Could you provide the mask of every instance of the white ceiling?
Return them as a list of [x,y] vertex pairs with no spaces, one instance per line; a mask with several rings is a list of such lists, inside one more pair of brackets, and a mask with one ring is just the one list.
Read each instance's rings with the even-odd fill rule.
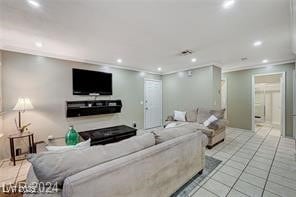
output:
[[[26,0],[0,0],[1,27],[0,47],[3,49],[87,62],[116,65],[116,59],[121,58],[123,61],[120,66],[141,70],[156,72],[158,67],[162,67],[162,72],[167,73],[193,67],[216,63],[224,69],[241,68],[260,65],[263,59],[269,59],[269,64],[296,59],[292,52],[290,9],[290,0],[237,0],[232,9],[222,9],[223,0],[75,0],[34,0],[40,3],[40,8],[34,8],[28,4]],[[177,54],[186,49],[190,49],[195,52],[189,56],[181,56]],[[263,40],[263,45],[255,48],[252,43],[257,40]],[[34,45],[36,41],[42,42],[43,47],[39,48]],[[241,57],[248,57],[247,61],[241,62]],[[195,63],[190,62],[193,57],[198,58]]]

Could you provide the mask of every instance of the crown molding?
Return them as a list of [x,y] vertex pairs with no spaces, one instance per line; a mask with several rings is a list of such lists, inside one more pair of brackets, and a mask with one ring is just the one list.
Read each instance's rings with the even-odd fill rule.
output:
[[258,64],[245,66],[231,67],[222,69],[222,73],[235,72],[233,71],[247,70],[257,68],[262,68],[266,67],[279,65],[284,64],[291,63],[295,63],[296,61],[295,59],[291,59],[289,60],[281,60],[272,62],[268,64]]
[[46,57],[51,58],[63,60],[67,61],[71,61],[79,63],[83,63],[108,67],[113,68],[138,72],[142,72],[150,74],[159,75],[161,76],[173,74],[175,73],[187,71],[199,68],[202,68],[210,66],[214,66],[218,67],[222,69],[222,73],[224,73],[242,70],[246,70],[256,68],[260,68],[264,67],[296,62],[296,59],[285,60],[275,61],[268,64],[258,64],[252,65],[242,66],[223,68],[222,64],[217,62],[212,62],[207,64],[191,66],[186,68],[179,69],[169,72],[161,73],[163,72],[155,72],[143,69],[133,68],[135,67],[117,65],[111,64],[104,62],[85,59],[75,58],[68,56],[54,54],[52,53],[42,52],[35,50],[28,49],[15,47],[11,46],[4,46],[0,43],[0,50],[27,54]]
[[199,68],[202,68],[210,66],[214,66],[218,67],[222,69],[221,64],[214,62],[212,63],[211,63],[200,65],[191,66],[186,68],[180,69],[173,71],[164,73],[161,75],[168,75],[176,73],[181,72],[187,71]]
[[144,69],[140,69],[128,66],[124,66],[111,64],[104,62],[92,60],[76,58],[70,57],[71,56],[59,55],[55,54],[46,52],[42,52],[35,50],[27,49],[23,48],[19,48],[10,46],[1,46],[0,44],[0,50],[27,54],[45,57],[56,59],[64,60],[67,61],[71,61],[81,63],[91,64],[95,65],[104,66],[112,68],[127,70],[139,72],[144,72],[149,74],[160,75],[161,75],[161,73],[149,71]]

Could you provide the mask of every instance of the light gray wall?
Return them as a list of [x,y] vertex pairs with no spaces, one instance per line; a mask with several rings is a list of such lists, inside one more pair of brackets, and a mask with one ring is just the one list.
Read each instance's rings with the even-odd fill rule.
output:
[[230,126],[245,129],[252,130],[252,75],[259,74],[263,74],[279,72],[286,72],[286,107],[285,105],[286,113],[286,118],[285,122],[286,126],[286,136],[293,136],[293,120],[291,116],[290,116],[293,112],[293,71],[295,68],[295,63],[290,63],[292,64],[287,64],[254,69],[244,70],[226,73],[224,73],[224,77],[227,78],[227,97],[228,119],[230,122]]
[[[137,124],[138,128],[142,128],[144,119],[144,108],[141,103],[144,99],[144,78],[161,79],[162,76],[146,74],[142,77],[139,72],[127,70],[111,68],[105,68],[101,66],[37,56],[6,51],[2,51],[3,73],[2,72],[3,82],[3,109],[7,112],[4,117],[4,130],[6,135],[17,132],[14,121],[18,114],[12,110],[19,97],[29,97],[36,109],[23,113],[23,123],[31,122],[30,130],[34,131],[36,140],[46,140],[49,134],[58,137],[64,136],[68,129],[68,126],[73,124],[78,131],[122,124],[131,125],[134,120]],[[99,99],[121,99],[123,103],[122,112],[117,114],[102,115],[67,119],[65,115],[65,102],[68,100],[84,100],[93,99],[93,97],[85,96],[72,96],[72,68],[77,68],[101,71],[109,72],[113,72],[113,96],[105,96],[97,98]],[[6,142],[2,157],[7,156],[9,148]]]
[[174,110],[190,110],[198,108],[196,107],[209,108],[220,108],[221,104],[220,90],[221,88],[221,69],[214,66],[208,66],[206,67],[200,68],[192,70],[192,77],[188,77],[186,72],[181,72],[168,75],[164,75],[162,78],[163,82],[163,115],[164,121],[168,115],[172,115]]

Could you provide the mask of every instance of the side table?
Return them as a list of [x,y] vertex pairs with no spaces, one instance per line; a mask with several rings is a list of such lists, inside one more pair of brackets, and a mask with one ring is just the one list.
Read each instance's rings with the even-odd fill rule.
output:
[[27,139],[29,143],[29,149],[28,153],[35,153],[34,142],[34,134],[31,132],[23,132],[25,133],[20,133],[9,135],[8,140],[9,138],[10,144],[11,159],[13,162],[14,166],[16,165],[16,161],[21,160],[23,159],[16,159],[16,154],[15,145],[14,143],[15,139],[27,138]]

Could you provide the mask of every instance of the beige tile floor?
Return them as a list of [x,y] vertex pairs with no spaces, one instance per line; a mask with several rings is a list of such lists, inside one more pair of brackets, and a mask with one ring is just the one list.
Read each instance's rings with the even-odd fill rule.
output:
[[228,196],[232,197],[241,196],[249,196],[253,197],[258,196],[268,196],[296,197],[296,168],[295,141],[292,139],[280,137],[280,130],[265,126],[256,129],[256,133],[249,131],[231,128],[227,129],[225,142],[218,145],[212,149],[206,151],[206,154],[215,158],[222,160],[221,164],[193,190],[190,196],[196,197],[217,196]]
[[7,184],[15,184],[22,181],[25,181],[29,169],[31,165],[28,161],[25,160],[19,161],[16,162],[16,166],[13,166],[13,164],[10,160],[6,159],[1,161],[0,162],[0,187],[1,187]]
[[[210,150],[206,150],[206,154],[222,160],[221,164],[193,190],[190,196],[196,197],[219,196],[229,196],[233,197],[240,196],[265,196],[269,197],[276,196],[284,196],[282,197],[296,196],[296,170],[295,147],[295,143],[293,139],[285,138],[280,138],[280,130],[265,126],[257,129],[256,133],[250,131],[232,128],[228,128],[225,141]],[[0,165],[0,185],[10,183],[15,183],[24,180],[30,165],[27,161],[23,161],[17,162],[17,166],[13,166],[10,161],[4,160]]]

